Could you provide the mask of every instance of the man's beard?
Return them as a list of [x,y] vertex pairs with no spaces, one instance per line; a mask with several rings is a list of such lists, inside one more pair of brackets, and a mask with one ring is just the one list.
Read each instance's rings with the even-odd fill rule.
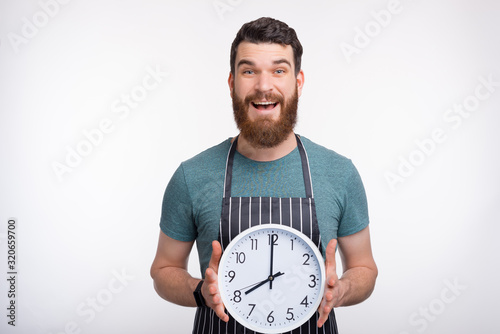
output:
[[[233,99],[232,97],[234,117],[238,128],[242,136],[253,146],[259,148],[271,148],[280,144],[292,133],[297,120],[298,98],[298,91],[297,86],[293,95],[285,101],[282,95],[258,93],[248,96],[243,100],[233,92]],[[274,101],[279,103],[280,107],[280,114],[278,120],[274,120],[269,116],[262,116],[252,121],[248,116],[248,112],[249,106],[252,101],[260,101],[258,100]]]

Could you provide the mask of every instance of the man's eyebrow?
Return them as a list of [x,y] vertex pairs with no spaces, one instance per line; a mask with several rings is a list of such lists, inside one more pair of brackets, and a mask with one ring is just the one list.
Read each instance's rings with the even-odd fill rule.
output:
[[288,65],[290,67],[292,67],[291,63],[287,60],[288,59],[283,58],[281,59],[280,59],[273,61],[273,64],[276,65],[282,64],[284,63]]
[[247,59],[242,59],[238,62],[237,67],[241,67],[239,66],[244,65],[254,66],[255,64],[255,63]]

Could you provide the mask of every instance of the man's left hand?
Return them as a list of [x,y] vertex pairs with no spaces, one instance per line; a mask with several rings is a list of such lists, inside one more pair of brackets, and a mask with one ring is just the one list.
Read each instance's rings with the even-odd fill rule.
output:
[[337,243],[337,239],[332,239],[328,244],[325,251],[326,255],[325,266],[326,276],[325,289],[323,298],[318,309],[319,312],[318,327],[322,327],[327,320],[330,312],[333,308],[339,306],[341,299],[345,292],[345,284],[343,281],[339,280],[336,271],[336,265],[335,254]]

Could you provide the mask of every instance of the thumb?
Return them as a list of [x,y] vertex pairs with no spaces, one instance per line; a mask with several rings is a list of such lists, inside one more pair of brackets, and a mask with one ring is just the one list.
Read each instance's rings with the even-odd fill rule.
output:
[[222,253],[222,249],[220,244],[218,241],[214,240],[212,243],[212,252],[208,267],[212,269],[215,273],[218,273],[218,268],[220,260]]
[[331,277],[331,274],[336,273],[336,263],[335,254],[337,243],[337,239],[331,239],[326,248],[325,253],[326,257],[325,261],[326,273],[327,277]]

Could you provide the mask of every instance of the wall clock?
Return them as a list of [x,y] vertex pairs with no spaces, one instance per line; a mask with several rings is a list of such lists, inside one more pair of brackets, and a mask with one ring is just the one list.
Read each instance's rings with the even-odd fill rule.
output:
[[222,300],[228,312],[242,325],[252,330],[263,333],[281,333],[295,329],[311,318],[315,314],[323,296],[325,281],[325,269],[323,257],[314,243],[300,231],[287,226],[275,224],[264,224],[247,229],[236,236],[225,249],[219,264],[218,277],[218,282]]

